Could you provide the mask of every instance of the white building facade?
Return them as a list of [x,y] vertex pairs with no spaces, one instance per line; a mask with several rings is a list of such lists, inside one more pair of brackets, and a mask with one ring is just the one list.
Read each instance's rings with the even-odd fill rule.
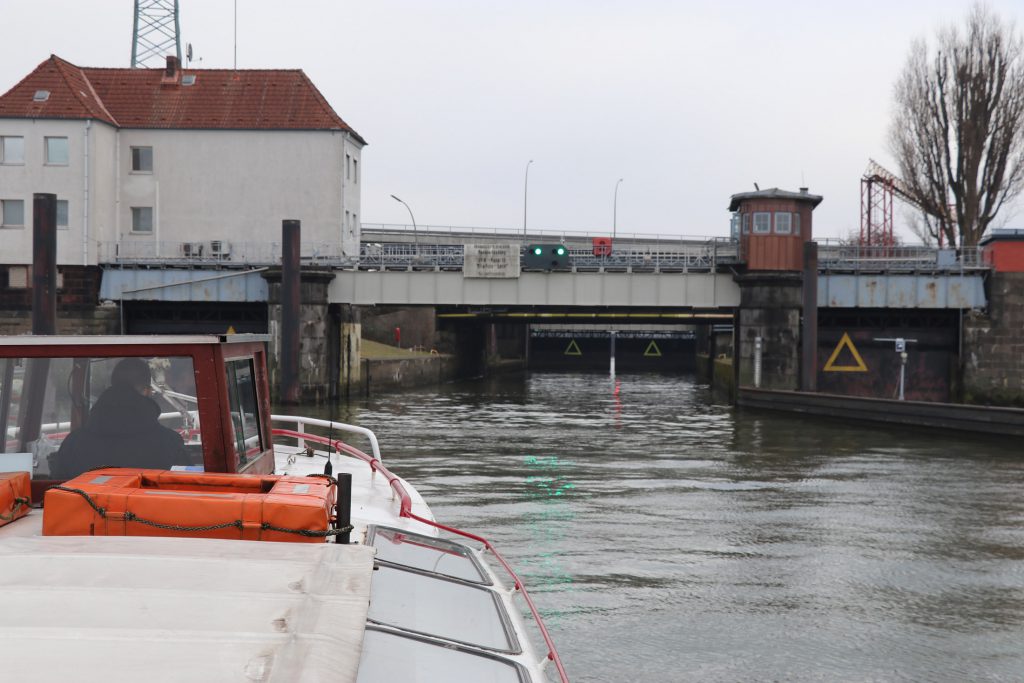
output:
[[182,69],[172,57],[166,70],[80,68],[53,56],[0,98],[0,264],[30,264],[32,259],[32,193],[47,192],[58,196],[58,265],[90,266],[123,262],[188,260],[192,261],[275,262],[280,258],[282,219],[302,221],[302,256],[334,263],[358,255],[363,139],[337,116],[302,71],[246,71]]

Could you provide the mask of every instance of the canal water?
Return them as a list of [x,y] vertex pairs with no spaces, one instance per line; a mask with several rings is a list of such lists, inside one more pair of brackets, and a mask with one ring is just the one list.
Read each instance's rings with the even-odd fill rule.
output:
[[712,402],[707,388],[687,376],[539,374],[535,372],[352,401],[335,416],[376,430],[388,465],[419,488],[440,521],[488,535],[521,572],[540,606],[573,681],[907,681],[1024,680],[1024,449],[1019,442],[735,410]]

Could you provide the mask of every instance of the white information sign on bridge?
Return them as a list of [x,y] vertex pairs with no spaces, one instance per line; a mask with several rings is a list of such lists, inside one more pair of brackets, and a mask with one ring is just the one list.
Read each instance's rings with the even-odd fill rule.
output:
[[465,244],[464,249],[464,262],[463,273],[465,278],[518,278],[520,273],[519,245],[514,243],[499,243],[495,244]]

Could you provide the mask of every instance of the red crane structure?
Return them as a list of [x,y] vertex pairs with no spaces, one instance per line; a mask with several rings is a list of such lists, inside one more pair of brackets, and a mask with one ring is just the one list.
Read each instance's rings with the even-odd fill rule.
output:
[[[861,209],[860,246],[893,246],[895,242],[893,231],[893,214],[894,198],[896,197],[927,214],[932,216],[913,196],[903,180],[871,159],[861,179]],[[943,242],[943,230],[938,230],[939,247]]]

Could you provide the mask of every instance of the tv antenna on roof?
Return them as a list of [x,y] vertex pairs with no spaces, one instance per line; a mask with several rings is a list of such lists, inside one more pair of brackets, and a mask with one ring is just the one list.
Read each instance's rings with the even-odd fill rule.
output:
[[193,49],[191,43],[187,43],[186,48],[186,65],[190,64],[193,58]]

